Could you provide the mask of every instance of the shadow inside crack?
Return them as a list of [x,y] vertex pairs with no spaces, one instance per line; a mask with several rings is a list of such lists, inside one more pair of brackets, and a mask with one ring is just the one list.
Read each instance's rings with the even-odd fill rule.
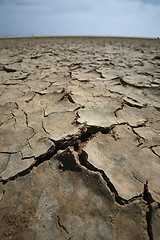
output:
[[119,205],[123,205],[131,203],[130,202],[130,201],[123,198],[119,196],[119,195],[116,189],[112,183],[103,170],[97,168],[92,165],[88,160],[88,155],[83,149],[82,151],[79,155],[79,160],[82,166],[86,167],[87,169],[91,171],[99,173],[97,172],[99,172],[106,183],[108,187],[114,196],[115,200]]
[[56,155],[56,159],[60,162],[59,167],[59,169],[65,171],[67,170],[77,172],[81,172],[81,167],[77,165],[79,164],[76,163],[75,157],[72,153],[70,149],[66,149],[66,150]]

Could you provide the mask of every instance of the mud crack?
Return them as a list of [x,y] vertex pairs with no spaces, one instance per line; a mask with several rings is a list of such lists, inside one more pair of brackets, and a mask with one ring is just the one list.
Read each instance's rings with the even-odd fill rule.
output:
[[75,103],[75,102],[72,97],[71,94],[72,96],[71,92],[67,93],[67,91],[64,95],[59,101],[61,101],[65,99],[69,99],[67,100],[71,103]]
[[2,70],[8,73],[11,72],[16,72],[18,70],[10,68],[6,66],[4,66],[3,65]]
[[148,234],[149,238],[149,240],[154,240],[153,234],[152,223],[152,218],[153,212],[152,205],[150,205],[154,202],[155,202],[153,198],[152,197],[152,196],[148,189],[148,182],[147,180],[144,186],[144,188],[143,197],[147,204],[148,208],[148,209],[146,213],[147,229]]
[[128,200],[121,197],[119,195],[115,187],[112,183],[109,178],[103,170],[97,168],[91,164],[88,160],[88,154],[83,150],[81,150],[81,153],[79,155],[79,160],[82,166],[86,167],[88,170],[96,172],[99,172],[106,183],[111,192],[112,193],[117,204],[122,205],[128,204],[132,202],[141,198],[142,198],[142,194],[138,195],[139,196],[135,196]]
[[60,221],[60,218],[57,214],[57,222],[59,227],[67,234],[69,234],[66,228],[64,228],[66,227],[62,225]]

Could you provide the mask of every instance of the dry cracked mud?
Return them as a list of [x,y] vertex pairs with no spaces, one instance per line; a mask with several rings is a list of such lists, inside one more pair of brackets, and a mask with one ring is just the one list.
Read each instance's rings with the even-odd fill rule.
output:
[[33,38],[0,39],[0,169],[0,240],[26,240],[30,239],[43,240],[131,240],[135,239],[150,240],[160,240],[160,91],[160,39],[150,39],[90,37],[61,37]]

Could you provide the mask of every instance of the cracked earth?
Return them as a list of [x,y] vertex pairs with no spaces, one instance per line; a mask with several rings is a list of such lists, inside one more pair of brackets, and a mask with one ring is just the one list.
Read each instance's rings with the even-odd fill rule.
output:
[[30,239],[43,240],[51,240],[56,239],[63,240],[131,240],[136,239],[160,240],[160,111],[160,39],[105,38],[74,37],[62,38],[34,38],[0,39],[0,112],[1,116],[0,125],[0,240],[26,240]]

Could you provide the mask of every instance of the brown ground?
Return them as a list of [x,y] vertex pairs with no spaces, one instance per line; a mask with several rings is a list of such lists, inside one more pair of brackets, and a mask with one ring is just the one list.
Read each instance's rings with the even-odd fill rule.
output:
[[141,239],[156,240],[160,239],[160,95],[160,39],[153,39],[86,37],[61,37],[0,39],[0,111],[1,115],[0,124],[0,240],[7,240],[56,240],[126,240]]

